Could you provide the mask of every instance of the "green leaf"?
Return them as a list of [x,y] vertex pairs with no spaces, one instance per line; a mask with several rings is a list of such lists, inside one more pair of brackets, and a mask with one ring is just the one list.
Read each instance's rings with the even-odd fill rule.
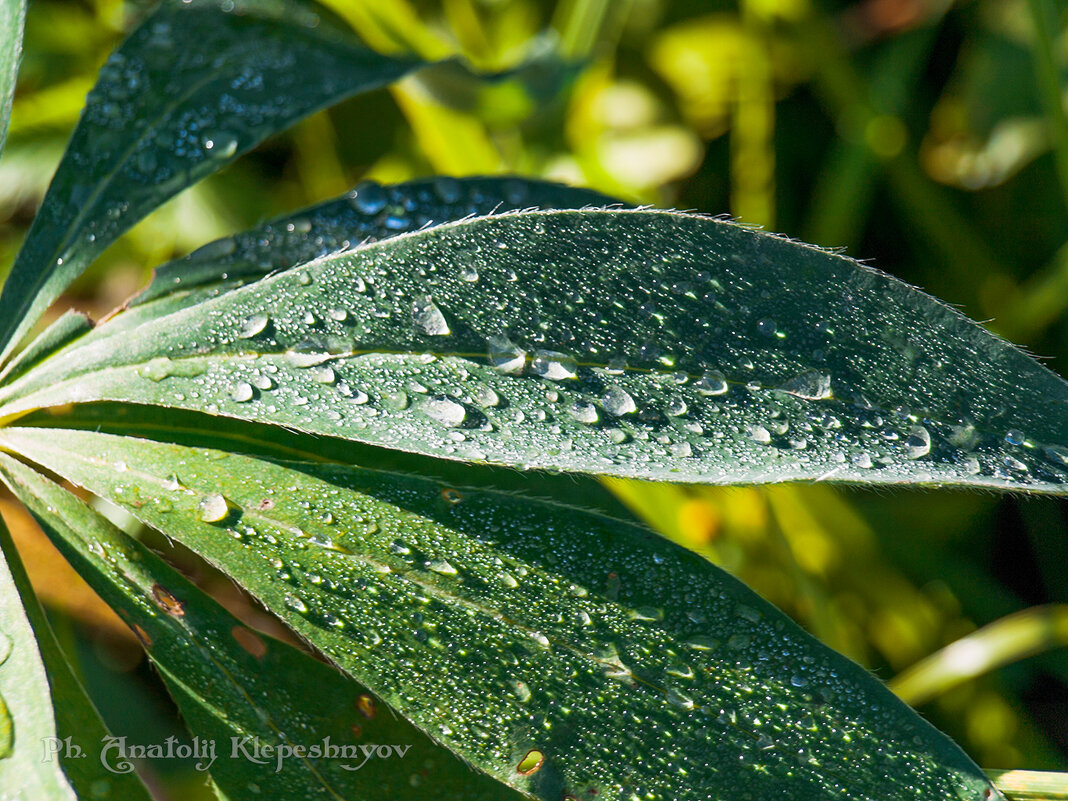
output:
[[[71,494],[9,456],[0,453],[0,477],[32,511],[58,547],[96,591],[134,629],[170,689],[193,735],[216,746],[210,767],[212,778],[233,800],[258,797],[315,799],[426,798],[505,799],[516,797],[497,782],[476,774],[403,720],[379,713],[365,690],[329,666],[271,638],[253,632],[139,542],[128,537]],[[282,767],[265,756],[267,767],[252,760],[256,750],[332,745],[355,750],[355,758],[283,756]],[[400,745],[404,756],[368,757],[358,746]],[[235,737],[243,745],[236,758],[231,748]],[[426,791],[413,788],[412,776]],[[209,755],[200,764],[208,769]]]
[[4,559],[0,561],[0,742],[0,784],[5,799],[55,801],[75,801],[79,798],[91,798],[103,801],[151,801],[148,792],[134,774],[100,775],[98,758],[108,733],[63,655],[27,577],[5,524],[0,520],[0,546]]
[[230,420],[222,427],[216,417],[186,411],[128,404],[101,403],[81,405],[65,409],[57,416],[46,410],[20,419],[20,424],[51,428],[58,426],[172,442],[195,448],[209,448],[278,460],[330,462],[357,466],[373,465],[378,469],[419,475],[452,484],[462,484],[525,494],[601,513],[618,519],[635,521],[634,513],[596,478],[581,475],[518,471],[489,465],[471,465],[371,446],[331,437],[319,436],[314,438],[279,427],[266,427],[244,421]]
[[966,756],[863,669],[820,644],[752,592],[700,557],[629,524],[508,494],[447,487],[430,480],[329,464],[277,463],[221,452],[87,432],[9,428],[0,443],[114,502],[198,552],[237,580],[311,643],[411,720],[481,770],[537,798],[804,799],[986,799],[997,793]]
[[0,153],[5,143],[15,89],[22,44],[23,30],[25,15],[25,0],[0,0]]
[[10,419],[40,407],[107,399],[193,409],[451,459],[662,480],[723,483],[829,479],[869,483],[946,483],[1063,493],[1068,470],[1065,406],[1068,384],[1024,354],[927,295],[845,257],[717,220],[670,212],[585,210],[514,213],[451,223],[314,261],[139,326],[135,337],[116,318],[0,391],[0,418]]
[[38,335],[21,351],[11,360],[0,374],[0,379],[6,378],[8,380],[25,372],[33,366],[92,329],[93,323],[86,314],[69,309]]
[[387,85],[423,62],[387,57],[353,45],[296,3],[279,0],[193,0],[166,0],[107,60],[0,298],[0,345],[5,359],[46,308],[92,260],[129,227],[173,195],[220,168],[294,122],[349,95]]
[[342,197],[281,217],[238,235],[213,241],[187,256],[159,266],[149,286],[131,302],[131,308],[114,323],[132,329],[147,320],[185,308],[278,271],[371,242],[385,240],[402,234],[472,216],[528,208],[553,209],[601,206],[618,202],[595,191],[543,181],[513,177],[458,178],[440,177],[386,186],[366,180]]

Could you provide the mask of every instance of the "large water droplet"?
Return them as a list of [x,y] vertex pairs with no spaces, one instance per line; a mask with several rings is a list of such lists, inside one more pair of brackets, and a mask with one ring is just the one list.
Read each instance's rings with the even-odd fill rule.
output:
[[633,397],[628,392],[617,386],[610,386],[603,397],[602,402],[604,409],[610,414],[617,416],[633,413],[637,410]]
[[554,351],[540,350],[535,352],[531,365],[531,369],[535,374],[551,380],[562,380],[576,377],[577,369],[575,360],[569,355]]
[[443,397],[429,399],[423,402],[419,408],[427,416],[448,427],[459,427],[463,422],[466,415],[466,410],[462,405]]
[[449,335],[451,331],[441,311],[429,296],[421,295],[414,300],[412,306],[412,319],[414,324],[428,335],[435,336]]
[[379,212],[387,206],[388,199],[384,189],[375,181],[365,181],[358,184],[350,195],[350,202],[354,209],[363,214],[371,215]]
[[239,338],[246,339],[251,338],[264,331],[267,327],[269,323],[269,318],[263,314],[254,314],[245,319],[240,328],[237,335]]
[[800,374],[780,385],[777,389],[783,392],[808,400],[818,400],[830,398],[832,394],[830,376],[819,371],[813,370]]
[[693,385],[701,394],[711,396],[725,394],[728,390],[728,385],[724,375],[718,371],[712,370],[704,373],[702,377]]
[[251,384],[244,381],[240,381],[235,384],[230,393],[232,399],[236,402],[246,402],[251,400],[254,396],[255,392]]
[[488,358],[491,365],[502,372],[509,373],[520,373],[526,365],[526,352],[519,348],[506,337],[492,336],[487,339],[488,349]]
[[906,456],[910,459],[917,459],[927,455],[930,451],[931,445],[931,437],[929,432],[924,426],[916,426],[911,428],[905,442]]
[[213,493],[202,498],[198,505],[201,521],[212,523],[223,521],[230,515],[232,508],[228,500],[222,495],[218,493]]

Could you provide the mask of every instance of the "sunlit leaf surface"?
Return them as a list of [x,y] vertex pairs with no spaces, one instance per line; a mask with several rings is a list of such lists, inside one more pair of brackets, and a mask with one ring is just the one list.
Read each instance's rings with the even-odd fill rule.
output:
[[11,418],[38,407],[107,399],[200,410],[452,459],[667,480],[724,483],[827,479],[877,483],[940,482],[1060,492],[1068,475],[1065,417],[1068,384],[1024,354],[932,298],[853,260],[725,222],[672,212],[578,210],[497,215],[447,224],[313,261],[171,314],[145,321],[131,337],[118,315],[0,392],[0,416]]

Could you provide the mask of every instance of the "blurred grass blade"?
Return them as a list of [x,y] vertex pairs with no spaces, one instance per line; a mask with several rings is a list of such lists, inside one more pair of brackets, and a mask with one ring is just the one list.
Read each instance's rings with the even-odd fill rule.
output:
[[389,84],[422,62],[384,56],[354,45],[329,30],[315,15],[293,2],[273,0],[167,0],[114,52],[102,69],[62,161],[0,297],[0,357],[6,358],[50,303],[103,250],[134,223],[175,194],[226,165],[268,137],[317,110],[350,95]]
[[449,459],[663,480],[720,483],[828,479],[866,483],[945,483],[1063,493],[1068,475],[1068,384],[1033,360],[933,298],[845,257],[715,219],[661,211],[584,210],[516,213],[459,221],[323,258],[140,325],[132,338],[118,316],[0,391],[0,417],[9,420],[38,408],[102,399],[199,410]]
[[[0,453],[0,477],[33,512],[55,544],[93,588],[133,628],[172,693],[193,735],[218,744],[217,758],[211,766],[211,777],[233,801],[260,797],[314,799],[430,798],[412,787],[411,776],[421,777],[432,794],[478,800],[519,798],[497,782],[473,772],[410,725],[390,714],[376,714],[365,690],[333,668],[282,643],[253,632],[139,542],[128,537],[70,493],[9,456]],[[230,738],[251,738],[262,748],[322,746],[328,737],[331,744],[356,750],[356,759],[288,757],[281,771],[268,770],[248,759],[231,757]],[[410,746],[403,756],[368,760],[358,751],[360,743]]]
[[1068,605],[1052,605],[1027,609],[1000,619],[950,644],[904,671],[889,682],[890,689],[912,706],[922,705],[970,679],[1025,658],[1068,645]]
[[[100,779],[98,757],[108,732],[75,676],[55,640],[52,630],[32,589],[5,524],[0,520],[0,649],[0,793],[4,799],[43,801],[73,801],[90,798],[102,801],[151,801],[148,793],[136,775],[119,773]],[[69,737],[70,749],[63,741]]]
[[1017,801],[1063,801],[1068,798],[1068,774],[1045,771],[1013,770],[987,770],[986,773],[1007,798]]
[[25,11],[25,0],[0,0],[0,151],[2,153],[6,138],[16,83],[21,52]]
[[[984,800],[994,790],[966,756],[860,667],[815,641],[767,603],[707,561],[632,525],[510,494],[461,489],[425,479],[327,464],[277,463],[211,450],[71,430],[8,428],[0,443],[115,503],[201,554],[245,587],[329,658],[471,764],[535,798],[740,798],[810,799],[848,791],[854,798]],[[642,760],[621,759],[641,745]]]

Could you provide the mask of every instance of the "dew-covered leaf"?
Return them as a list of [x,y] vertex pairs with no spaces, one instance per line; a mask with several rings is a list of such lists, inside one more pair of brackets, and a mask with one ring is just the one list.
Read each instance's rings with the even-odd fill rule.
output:
[[116,318],[0,392],[0,417],[12,418],[38,407],[105,399],[199,410],[451,459],[665,480],[723,483],[826,479],[871,483],[938,482],[1062,493],[1068,473],[1067,383],[1030,358],[938,301],[851,259],[722,221],[659,211],[585,210],[513,213],[451,223],[317,260],[141,325],[133,338]]
[[227,164],[268,137],[310,113],[357,92],[384,86],[421,64],[415,60],[387,57],[362,48],[331,30],[306,8],[288,0],[165,0],[105,63],[0,299],[0,343],[5,358],[51,302],[103,250],[134,223],[175,194]]
[[475,465],[382,448],[326,436],[311,437],[276,426],[265,426],[238,420],[227,420],[223,426],[216,416],[179,410],[119,403],[95,403],[37,412],[19,420],[19,424],[47,428],[64,427],[171,442],[189,447],[221,450],[277,460],[324,462],[357,466],[372,465],[381,470],[419,475],[447,483],[521,493],[625,520],[636,521],[634,513],[596,477],[577,474],[556,474],[539,471],[522,472],[486,464]]
[[[216,745],[216,760],[200,763],[232,801],[259,797],[356,801],[360,799],[462,797],[467,801],[519,799],[512,790],[470,769],[401,718],[378,713],[366,690],[329,666],[289,646],[251,630],[139,542],[128,537],[70,493],[9,456],[0,453],[0,477],[31,510],[63,554],[96,591],[134,630],[174,697],[192,734]],[[319,757],[283,752],[282,769],[269,759],[266,768],[249,757],[256,753],[271,754],[281,747],[319,749]],[[235,740],[245,744],[235,757],[230,746]],[[389,746],[389,754],[378,753],[378,745]],[[328,752],[330,745],[349,750]]]
[[979,801],[997,796],[983,775],[954,744],[913,713],[865,670],[817,642],[771,606],[709,562],[636,526],[508,494],[450,487],[431,480],[328,464],[277,463],[216,451],[72,430],[8,428],[0,443],[114,502],[198,552],[243,585],[310,642],[424,730],[481,770],[537,798],[751,799],[846,799]]
[[[617,203],[614,199],[593,191],[545,181],[513,177],[456,178],[442,176],[386,186],[365,180],[344,196],[271,221],[244,233],[214,241],[185,257],[159,266],[150,284],[113,324],[132,329],[146,320],[185,308],[273,273],[366,244],[467,217],[520,209],[573,209]],[[245,332],[253,332],[260,317],[249,320]]]
[[373,181],[363,181],[344,196],[271,221],[246,232],[215,241],[185,257],[158,267],[151,283],[130,305],[139,305],[175,292],[222,280],[256,278],[328,255],[350,250],[362,244],[385,240],[402,234],[469,217],[520,209],[573,209],[604,206],[618,201],[592,190],[520,177],[438,177],[385,186]]
[[[0,520],[0,703],[0,797],[17,801],[69,801],[90,797],[102,801],[151,801],[147,790],[134,774],[100,775],[98,757],[108,732],[63,654],[33,590],[5,524]],[[71,748],[65,747],[65,738],[70,738]]]
[[0,0],[0,152],[2,152],[5,142],[15,89],[21,51],[26,4],[24,0]]

